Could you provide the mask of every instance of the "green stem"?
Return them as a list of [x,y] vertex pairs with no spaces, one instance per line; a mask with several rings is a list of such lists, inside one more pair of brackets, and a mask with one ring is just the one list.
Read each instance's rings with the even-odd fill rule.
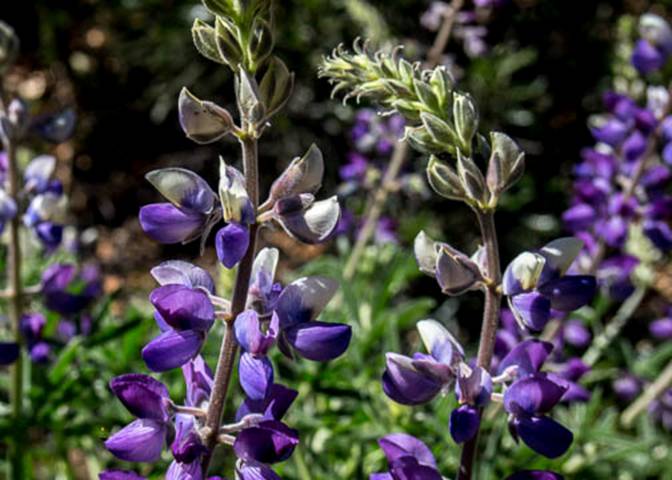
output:
[[[485,290],[485,301],[477,360],[477,365],[484,369],[489,370],[494,350],[497,327],[499,323],[501,303],[501,293],[499,288],[501,281],[501,272],[497,234],[494,219],[494,212],[490,211],[484,212],[476,210],[476,212],[487,257],[487,275],[490,281]],[[457,480],[470,480],[472,476],[478,443],[478,433],[463,446],[460,463],[457,475]]]
[[[205,434],[203,439],[209,453],[204,455],[201,462],[203,475],[206,476],[217,440],[230,382],[237,354],[238,347],[233,330],[233,323],[238,315],[245,309],[253,262],[255,257],[258,225],[256,223],[249,226],[250,244],[244,257],[238,266],[231,307],[231,315],[226,323],[215,374],[205,422]],[[240,140],[241,145],[247,192],[252,202],[255,212],[258,206],[258,162],[257,139],[253,136],[247,136]]]

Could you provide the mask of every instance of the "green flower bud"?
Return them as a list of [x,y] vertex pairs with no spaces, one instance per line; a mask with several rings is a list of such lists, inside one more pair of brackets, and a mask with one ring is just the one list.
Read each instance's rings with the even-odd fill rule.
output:
[[261,65],[266,60],[273,50],[274,44],[274,39],[270,23],[260,18],[256,18],[254,24],[253,31],[253,35],[250,41],[250,49],[252,60],[256,66]]
[[252,123],[260,122],[264,117],[266,111],[266,107],[260,98],[259,88],[255,79],[244,69],[240,67],[236,78],[237,82],[238,101],[241,115],[246,118]]
[[460,183],[470,199],[477,204],[482,204],[487,203],[487,197],[489,193],[486,187],[486,182],[481,171],[472,159],[463,155],[458,149],[457,151],[457,172],[460,179]]
[[493,197],[496,198],[502,193],[507,190],[521,178],[524,172],[525,164],[525,155],[521,148],[509,137],[505,134],[500,132],[491,132],[490,136],[491,142],[491,154],[489,160],[487,175],[487,185]]
[[231,69],[235,71],[243,60],[243,52],[239,44],[236,33],[237,27],[228,20],[217,16],[215,27],[216,36],[215,34],[216,47],[220,57],[224,62],[228,64]]
[[464,153],[468,155],[471,153],[471,145],[473,137],[477,130],[478,126],[478,114],[474,102],[468,94],[456,92],[453,95],[453,116],[457,135],[462,145]]
[[220,54],[217,46],[215,29],[199,19],[196,19],[193,24],[191,31],[194,44],[199,53],[210,60],[222,64],[226,64],[226,62]]
[[427,176],[429,184],[435,192],[445,198],[457,200],[463,200],[467,198],[467,195],[459,177],[453,168],[438,159],[435,155],[431,155],[427,169]]
[[290,98],[294,82],[294,74],[289,72],[284,62],[276,57],[272,57],[262,78],[259,89],[260,95],[263,102],[267,109],[267,117],[272,116],[284,106]]

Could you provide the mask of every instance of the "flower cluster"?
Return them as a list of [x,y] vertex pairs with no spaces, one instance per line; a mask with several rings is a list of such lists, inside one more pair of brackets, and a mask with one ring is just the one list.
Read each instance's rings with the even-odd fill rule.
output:
[[[413,436],[401,433],[387,435],[379,440],[379,445],[384,453],[389,465],[389,472],[372,474],[369,480],[404,480],[409,479],[440,480],[444,478],[438,470],[435,458],[430,449],[422,442]],[[554,472],[537,470],[535,471],[522,471],[509,476],[504,480],[563,480],[562,476]]]
[[639,22],[639,34],[641,38],[636,43],[632,55],[632,63],[637,70],[642,74],[646,75],[660,70],[664,67],[672,52],[672,30],[667,22],[658,15],[648,13],[641,16]]
[[[299,434],[281,420],[299,393],[278,383],[269,354],[274,345],[289,359],[300,357],[316,361],[329,361],[342,355],[350,343],[351,329],[348,325],[324,322],[318,318],[339,287],[334,280],[319,276],[299,278],[285,285],[276,280],[279,251],[268,246],[257,251],[257,230],[279,226],[295,240],[310,244],[325,242],[333,235],[339,221],[340,207],[336,197],[317,201],[315,196],[322,182],[324,163],[321,151],[313,144],[303,156],[295,158],[271,185],[267,199],[259,205],[256,145],[270,118],[288,99],[293,78],[282,61],[271,55],[270,2],[262,1],[250,5],[224,1],[204,3],[216,17],[215,29],[197,20],[192,30],[197,50],[208,58],[228,66],[236,75],[236,93],[241,119],[239,126],[225,108],[197,98],[184,88],[178,100],[180,123],[187,137],[200,144],[211,143],[229,135],[237,138],[243,150],[243,172],[220,159],[219,182],[216,191],[198,174],[183,168],[166,168],[147,173],[147,179],[167,201],[143,206],[139,213],[140,226],[150,238],[162,243],[185,243],[199,239],[204,249],[210,232],[222,221],[213,239],[219,263],[225,268],[238,270],[231,300],[218,296],[215,283],[206,269],[184,261],[167,260],[150,272],[159,285],[149,296],[160,333],[142,349],[142,358],[153,373],[182,368],[187,393],[183,406],[173,402],[166,387],[154,378],[141,374],[121,375],[110,382],[111,389],[137,419],[110,437],[104,445],[121,460],[136,462],[155,462],[168,444],[174,459],[165,475],[172,480],[207,478],[210,459],[217,444],[230,445],[236,457],[235,476],[240,480],[279,479],[270,466],[289,458],[299,441]],[[232,423],[221,423],[222,409],[239,347],[241,351],[236,375],[245,396]],[[201,354],[209,334],[225,323],[221,352],[214,375]],[[101,478],[137,478],[132,472],[105,472]],[[264,72],[260,82],[255,79],[257,68]],[[232,31],[248,33],[233,36]]]

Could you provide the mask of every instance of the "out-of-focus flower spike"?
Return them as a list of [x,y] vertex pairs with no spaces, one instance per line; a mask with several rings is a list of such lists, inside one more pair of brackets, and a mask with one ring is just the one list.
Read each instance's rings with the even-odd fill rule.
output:
[[144,480],[146,478],[132,471],[112,470],[107,470],[102,472],[98,476],[99,480]]
[[31,129],[46,141],[56,144],[61,143],[69,139],[73,133],[76,121],[76,114],[73,109],[69,108],[58,113],[37,117],[32,121]]
[[31,160],[24,171],[25,189],[30,192],[35,191],[41,193],[45,190],[49,181],[52,177],[55,171],[56,165],[56,157],[49,155],[40,155]]

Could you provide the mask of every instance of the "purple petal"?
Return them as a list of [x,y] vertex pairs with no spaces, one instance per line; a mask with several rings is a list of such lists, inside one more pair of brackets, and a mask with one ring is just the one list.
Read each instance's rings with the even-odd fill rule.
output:
[[211,370],[200,355],[198,355],[186,364],[182,366],[182,370],[186,385],[186,402],[188,406],[200,407],[204,402],[208,401],[213,385],[213,374]]
[[456,443],[460,444],[469,441],[477,434],[480,424],[480,413],[476,407],[469,405],[463,405],[452,411],[450,418],[449,428],[451,436]]
[[408,456],[401,458],[392,464],[391,467],[392,478],[402,480],[442,480],[443,478],[439,472],[433,467],[422,465],[413,457]]
[[503,358],[498,369],[499,375],[510,366],[516,365],[521,376],[529,375],[538,372],[548,356],[553,349],[553,345],[551,343],[533,339],[529,339],[520,343]]
[[414,457],[420,464],[436,468],[436,461],[431,451],[423,442],[412,436],[404,433],[394,433],[382,437],[378,442],[380,447],[384,452],[388,462],[392,463],[402,457],[407,456]]
[[267,397],[260,401],[257,401],[247,398],[240,407],[236,414],[236,421],[238,421],[247,415],[252,413],[263,414],[269,419],[280,420],[285,414],[298,395],[297,391],[276,383],[272,385],[268,391]]
[[230,269],[236,266],[244,256],[248,249],[250,240],[248,227],[242,224],[232,222],[219,230],[216,235],[215,240],[215,244],[218,258],[225,267]]
[[575,319],[566,322],[563,328],[563,337],[566,342],[577,348],[585,348],[590,344],[591,338],[591,332],[584,326],[582,321]]
[[177,331],[172,330],[163,333],[152,340],[142,349],[142,356],[149,369],[155,372],[161,372],[182,366],[195,357],[200,351],[205,339],[205,335],[202,331],[190,330]]
[[338,357],[344,353],[348,346],[352,335],[352,331],[349,325],[316,321],[312,321],[296,325],[285,331],[286,338],[289,343],[301,356],[310,360],[319,361],[326,361],[334,359]]
[[105,442],[105,446],[113,455],[122,460],[133,462],[152,462],[157,461],[160,457],[162,449],[166,442],[167,427],[164,423],[149,419],[137,419],[112,436]]
[[435,320],[429,319],[420,321],[415,325],[427,350],[435,360],[449,366],[453,366],[464,358],[464,352],[461,345],[445,327]]
[[107,470],[99,473],[99,480],[144,480],[146,478],[132,471],[112,470]]
[[595,277],[591,276],[577,275],[567,275],[559,279],[546,283],[539,287],[539,292],[550,298],[552,309],[568,312],[575,310],[588,304],[594,297],[596,290],[596,282]]
[[206,331],[210,329],[214,321],[214,308],[207,293],[200,289],[187,287],[175,284],[169,284],[153,290],[150,295],[150,301],[160,314],[162,319],[173,328],[180,330],[199,330]]
[[141,374],[126,374],[113,378],[110,382],[110,387],[113,392],[130,412],[135,416],[139,418],[146,418],[161,421],[166,421],[169,416],[167,405],[170,399],[169,393],[167,388],[164,384],[149,376]]
[[307,322],[315,320],[331,299],[335,293],[338,287],[338,283],[334,280],[326,277],[316,276],[311,277],[304,277],[296,280],[289,284],[282,292],[277,300],[276,309],[280,322],[281,329],[284,329],[299,323]]
[[145,177],[166,199],[178,208],[185,209],[194,212],[205,214],[211,213],[215,204],[216,196],[206,181],[194,172],[183,168],[172,167],[150,171]]
[[531,292],[529,293],[522,293],[509,298],[509,304],[511,309],[522,328],[526,328],[534,332],[539,332],[544,328],[550,319],[551,315],[551,301],[545,296],[537,292]]
[[[291,211],[277,211],[276,218],[286,232],[292,237],[304,243],[311,244],[315,244],[324,242],[328,240],[337,227],[340,216],[341,209],[337,197],[334,196],[328,199],[315,202],[303,209],[291,209]],[[282,202],[277,202],[275,206],[279,206]]]
[[523,252],[514,259],[507,267],[504,273],[502,283],[503,293],[508,296],[511,296],[531,290],[536,286],[543,269],[546,260],[542,255],[531,252]]
[[204,228],[207,216],[199,213],[181,210],[169,203],[157,203],[147,205],[141,208],[139,216],[140,223],[143,230],[150,238],[161,243],[170,244],[184,242],[192,239]]
[[648,220],[644,222],[644,233],[655,246],[657,248],[665,252],[667,252],[672,249],[672,230],[666,222],[660,221],[654,221]]
[[299,443],[298,432],[288,427],[279,421],[271,420],[262,422],[256,427],[248,428],[240,432],[236,438],[233,448],[237,457],[245,461],[256,461],[269,464],[279,462],[287,459],[292,453],[297,444]]
[[207,448],[202,444],[201,439],[196,429],[195,421],[193,416],[178,414],[175,420],[175,438],[170,446],[174,459],[182,464],[189,464],[193,462],[197,462],[201,455],[207,452]]
[[507,412],[517,415],[545,413],[551,410],[560,400],[567,389],[559,385],[542,374],[535,374],[516,381],[504,392],[504,407]]
[[654,321],[650,323],[649,328],[651,335],[655,338],[659,340],[667,340],[672,339],[672,318],[666,317]]
[[177,260],[168,260],[151,269],[151,275],[160,285],[177,284],[192,288],[202,287],[212,294],[215,293],[214,281],[208,272],[202,268],[194,265],[188,262]]
[[247,352],[242,354],[239,365],[239,381],[242,388],[248,397],[253,400],[261,400],[266,398],[269,389],[273,382],[274,375],[273,368],[269,359],[265,357],[257,358]]
[[268,466],[258,462],[247,461],[236,467],[236,479],[241,480],[281,480],[281,478]]
[[666,59],[663,53],[644,39],[639,39],[634,48],[631,61],[635,68],[641,73],[645,75],[660,69],[664,64]]
[[243,350],[254,355],[265,355],[275,342],[279,329],[279,319],[277,314],[273,312],[269,327],[264,334],[261,330],[261,323],[259,320],[257,312],[253,310],[246,310],[239,315],[235,320],[234,327],[236,339]]
[[536,452],[549,458],[556,458],[564,454],[569,448],[573,440],[573,436],[571,432],[559,423],[548,417],[543,416],[541,417],[521,417],[516,419],[514,424],[516,432],[526,445]]
[[566,227],[573,232],[585,230],[593,226],[597,217],[597,213],[593,207],[584,203],[580,203],[573,206],[562,214],[562,219]]
[[433,399],[441,390],[443,386],[443,382],[425,372],[420,371],[414,367],[412,358],[392,353],[386,354],[386,368],[382,379],[383,385],[383,389],[387,396],[398,403],[406,405],[417,405],[425,403]]
[[177,461],[172,461],[166,473],[164,480],[203,480],[201,466],[199,461],[188,463],[181,463]]

